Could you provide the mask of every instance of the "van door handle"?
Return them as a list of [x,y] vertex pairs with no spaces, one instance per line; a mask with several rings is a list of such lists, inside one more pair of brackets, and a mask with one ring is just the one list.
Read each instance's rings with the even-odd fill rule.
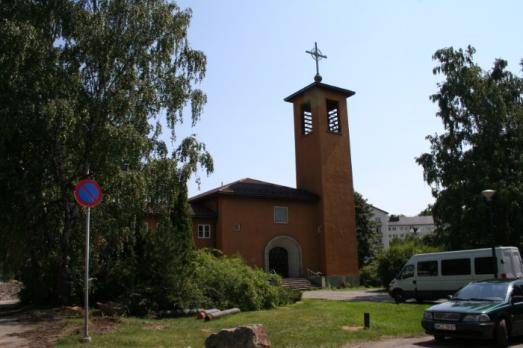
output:
[[413,284],[416,284],[416,280],[413,280]]

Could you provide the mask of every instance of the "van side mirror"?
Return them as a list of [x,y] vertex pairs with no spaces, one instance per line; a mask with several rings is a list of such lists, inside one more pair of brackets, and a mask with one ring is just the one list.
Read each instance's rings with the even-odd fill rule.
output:
[[448,295],[447,298],[448,300],[452,300],[454,296],[451,294],[452,295]]

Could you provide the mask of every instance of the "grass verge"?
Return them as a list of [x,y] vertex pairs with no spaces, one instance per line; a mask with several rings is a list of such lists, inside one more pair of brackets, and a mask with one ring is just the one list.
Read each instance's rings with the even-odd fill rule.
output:
[[[429,305],[380,303],[370,302],[351,302],[316,300],[304,300],[294,304],[276,309],[242,313],[207,322],[190,318],[157,320],[153,319],[124,318],[118,330],[110,333],[93,335],[90,347],[204,347],[204,341],[209,335],[222,329],[248,324],[260,323],[266,326],[273,347],[315,347],[339,347],[348,342],[376,340],[385,337],[412,336],[424,335],[420,323],[423,311]],[[80,343],[78,335],[66,337],[59,341],[57,347],[86,347]],[[370,313],[371,330],[362,330],[364,312]],[[81,319],[74,319],[69,325],[81,325]]]

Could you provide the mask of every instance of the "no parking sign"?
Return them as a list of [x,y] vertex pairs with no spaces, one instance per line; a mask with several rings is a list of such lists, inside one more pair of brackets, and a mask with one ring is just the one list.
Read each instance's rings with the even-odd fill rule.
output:
[[81,205],[89,208],[97,205],[101,202],[102,198],[102,191],[99,185],[96,181],[90,179],[86,179],[79,182],[75,187],[74,192],[74,196],[77,202]]

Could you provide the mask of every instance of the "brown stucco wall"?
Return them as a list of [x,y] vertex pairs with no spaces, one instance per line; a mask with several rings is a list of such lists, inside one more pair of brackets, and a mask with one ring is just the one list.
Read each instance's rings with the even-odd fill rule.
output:
[[[206,219],[192,218],[192,225],[193,237],[194,243],[197,248],[216,248],[216,236],[217,234],[215,220],[213,219]],[[198,224],[209,224],[211,227],[210,239],[198,239]]]
[[[200,248],[216,248],[216,219],[210,219],[192,218],[192,231],[193,239],[195,247]],[[211,234],[210,239],[198,239],[198,224],[211,224]],[[145,217],[144,222],[148,225],[148,229],[151,233],[157,228],[158,220],[156,215],[151,214]]]
[[[317,203],[310,203],[298,201],[277,200],[253,198],[227,197],[218,197],[219,217],[217,221],[217,235],[221,245],[220,249],[227,255],[241,255],[248,264],[261,268],[265,268],[265,247],[273,238],[283,235],[292,237],[300,244],[302,251],[302,268],[304,272],[308,268],[315,271],[319,270],[318,244],[320,240],[317,230],[318,223],[317,216]],[[283,206],[288,207],[288,224],[274,224],[273,211],[273,206]],[[242,229],[238,232],[233,230],[233,224],[240,224]]]
[[[294,116],[297,187],[317,194],[322,198],[317,213],[320,220],[321,230],[323,236],[321,245],[322,271],[329,275],[343,275],[354,274],[358,273],[357,258],[357,249],[353,186],[346,98],[340,94],[322,89],[315,88],[293,100]],[[338,101],[341,126],[341,134],[333,134],[327,131],[326,99]],[[308,135],[302,135],[301,106],[305,101],[311,104],[313,119],[313,132]]]

